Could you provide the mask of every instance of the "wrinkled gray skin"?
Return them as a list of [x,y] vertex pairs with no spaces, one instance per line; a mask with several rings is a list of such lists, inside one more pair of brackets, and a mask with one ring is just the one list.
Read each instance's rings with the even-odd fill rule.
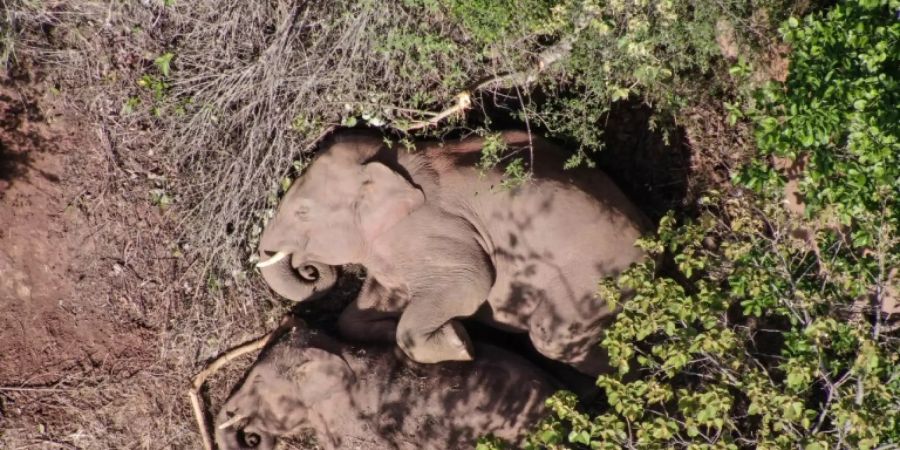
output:
[[[528,333],[536,348],[547,357],[569,364],[591,376],[606,371],[606,357],[597,346],[603,328],[615,313],[595,294],[600,278],[617,274],[644,255],[633,243],[647,228],[646,220],[607,176],[596,170],[563,170],[563,152],[537,137],[533,137],[534,180],[511,191],[499,187],[503,175],[498,169],[481,176],[476,166],[484,142],[479,138],[446,143],[420,143],[415,151],[386,147],[381,138],[370,134],[344,133],[325,149],[287,193],[260,240],[260,259],[266,262],[279,251],[290,256],[262,270],[263,277],[277,293],[297,302],[318,296],[333,286],[338,265],[353,263],[364,265],[369,273],[360,295],[340,316],[340,330],[347,339],[394,341],[411,359],[423,363],[473,359],[469,337],[456,319],[473,316],[507,331]],[[503,137],[511,151],[519,149],[528,160],[528,134],[508,131]]]
[[240,388],[231,395],[216,417],[216,439],[221,450],[275,449],[276,437],[312,432],[321,448],[398,449],[442,449],[473,448],[477,438],[488,433],[515,443],[541,417],[544,401],[557,387],[554,381],[524,359],[495,347],[476,345],[480,358],[474,362],[421,365],[410,362],[394,346],[370,346],[363,350],[342,343],[323,334],[314,334],[301,323],[283,337],[254,364]]

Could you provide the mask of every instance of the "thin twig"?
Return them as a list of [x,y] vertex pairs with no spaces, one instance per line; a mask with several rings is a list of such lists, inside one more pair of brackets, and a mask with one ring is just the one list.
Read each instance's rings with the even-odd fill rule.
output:
[[39,388],[17,387],[12,387],[0,386],[0,391],[11,392],[66,392],[72,389],[48,388]]

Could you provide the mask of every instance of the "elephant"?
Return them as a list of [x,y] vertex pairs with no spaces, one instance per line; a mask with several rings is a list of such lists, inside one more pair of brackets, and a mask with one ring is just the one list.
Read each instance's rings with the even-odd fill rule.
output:
[[274,341],[249,370],[242,384],[225,402],[216,417],[216,440],[221,450],[254,449],[274,449],[279,436],[313,435],[319,448],[435,449],[473,448],[478,437],[489,434],[509,442],[517,441],[543,416],[545,400],[559,387],[556,381],[521,357],[496,347],[475,343],[481,357],[473,362],[456,362],[437,365],[423,365],[409,361],[396,347],[379,344],[356,347],[324,333],[311,330],[301,319],[295,319],[293,326]]
[[333,287],[341,264],[361,264],[369,273],[357,298],[343,310],[338,324],[345,339],[393,341],[413,360],[422,363],[472,360],[471,342],[459,319],[472,317],[508,332],[527,333],[536,349],[548,358],[561,361],[591,376],[609,371],[606,353],[598,346],[603,331],[618,311],[596,293],[599,280],[616,275],[645,256],[634,243],[649,228],[647,219],[605,173],[589,169],[564,169],[565,154],[550,142],[525,132],[509,131],[500,135],[508,156],[519,153],[532,162],[531,179],[517,187],[503,188],[503,166],[486,171],[478,166],[486,139],[475,137],[446,142],[420,141],[411,149],[389,143],[369,132],[339,132],[287,191],[271,221],[265,227],[259,243],[260,268],[263,278],[276,293],[296,302],[319,297]]

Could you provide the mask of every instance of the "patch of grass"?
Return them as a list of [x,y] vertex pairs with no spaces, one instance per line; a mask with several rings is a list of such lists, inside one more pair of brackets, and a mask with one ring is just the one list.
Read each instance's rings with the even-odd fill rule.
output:
[[477,42],[486,47],[499,44],[510,44],[520,40],[532,38],[538,35],[545,34],[548,30],[553,8],[563,2],[551,0],[453,0],[443,3],[451,18]]

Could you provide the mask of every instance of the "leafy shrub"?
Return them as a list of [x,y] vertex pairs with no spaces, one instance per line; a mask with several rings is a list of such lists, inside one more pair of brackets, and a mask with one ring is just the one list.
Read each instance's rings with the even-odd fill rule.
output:
[[[862,247],[872,245],[881,223],[896,224],[900,210],[893,208],[900,176],[900,68],[900,24],[895,17],[900,1],[860,1],[838,5],[825,16],[810,16],[802,22],[792,18],[783,29],[786,40],[794,46],[790,78],[784,87],[769,87],[758,96],[758,111],[750,111],[759,125],[758,138],[760,158],[772,156],[804,161],[807,169],[800,186],[809,214],[822,215],[829,207],[843,225],[854,224],[854,245]],[[771,168],[761,158],[742,180],[752,186],[761,185],[771,178]]]
[[[612,1],[605,2],[568,0],[554,8],[554,20],[562,33],[572,33],[572,27],[586,14],[590,19],[574,43],[571,55],[560,67],[560,73],[547,83],[546,90],[563,92],[535,110],[536,119],[561,135],[573,138],[581,144],[583,150],[598,150],[603,144],[597,124],[612,102],[633,97],[653,105],[663,119],[670,117],[682,108],[710,95],[728,97],[732,88],[723,54],[726,50],[719,43],[724,27],[730,32],[729,37],[736,41],[728,43],[747,58],[760,59],[757,50],[767,44],[766,37],[781,12],[789,10],[778,0],[741,0],[682,2],[670,0]],[[580,163],[586,160],[583,154],[571,163]]]
[[[782,0],[743,0],[684,2],[669,0],[614,1],[576,0],[485,1],[479,0],[406,0],[405,4],[414,10],[424,10],[436,16],[445,30],[445,39],[453,39],[467,58],[485,66],[494,74],[534,71],[537,61],[555,53],[562,55],[553,67],[547,67],[537,80],[538,96],[530,97],[535,86],[513,86],[520,102],[519,118],[526,122],[538,124],[551,133],[577,143],[581,151],[569,161],[569,166],[592,163],[587,153],[602,147],[602,120],[613,102],[633,97],[641,99],[655,106],[663,118],[669,118],[682,107],[708,95],[728,95],[732,88],[720,42],[724,27],[729,33],[731,51],[752,59],[766,44],[774,25],[788,9]],[[563,48],[557,48],[563,41],[571,44]]]
[[[531,448],[581,444],[592,448],[789,449],[886,449],[900,441],[900,349],[888,303],[895,301],[900,253],[898,233],[900,125],[897,114],[900,22],[894,17],[900,4],[895,0],[850,0],[801,20],[791,18],[781,30],[794,48],[788,83],[762,90],[748,113],[757,127],[758,157],[734,178],[738,185],[730,194],[710,193],[703,201],[705,213],[679,224],[672,214],[661,220],[657,237],[640,242],[650,253],[671,255],[675,268],[667,276],[651,263],[638,265],[599,289],[606,298],[618,298],[620,287],[634,292],[602,342],[619,372],[597,381],[607,394],[611,409],[594,417],[579,411],[573,396],[562,392],[548,402],[554,413],[531,437]],[[805,204],[805,216],[799,220],[782,207],[785,176],[775,169],[771,155],[806,162],[798,188]]]
[[[604,343],[620,373],[601,377],[598,384],[606,390],[611,410],[593,418],[576,410],[573,396],[562,393],[549,402],[557,417],[534,437],[533,445],[572,443],[590,444],[593,448],[870,448],[900,439],[900,423],[895,413],[900,406],[900,362],[895,341],[878,333],[878,324],[853,310],[856,293],[821,268],[822,262],[785,233],[772,236],[767,228],[780,211],[746,200],[726,201],[726,211],[704,215],[700,220],[677,226],[671,215],[662,221],[658,238],[643,243],[651,252],[672,251],[681,273],[703,273],[686,287],[672,278],[655,276],[652,264],[638,266],[602,289],[612,296],[616,287],[634,289],[634,297],[623,304],[624,312],[607,333]],[[635,381],[623,381],[622,376],[634,370],[642,377]],[[711,239],[715,242],[712,250],[702,243]]]
[[488,46],[493,44],[508,43],[514,42],[528,36],[542,33],[551,14],[551,8],[558,2],[551,0],[452,0],[443,2],[451,17],[481,45]]

